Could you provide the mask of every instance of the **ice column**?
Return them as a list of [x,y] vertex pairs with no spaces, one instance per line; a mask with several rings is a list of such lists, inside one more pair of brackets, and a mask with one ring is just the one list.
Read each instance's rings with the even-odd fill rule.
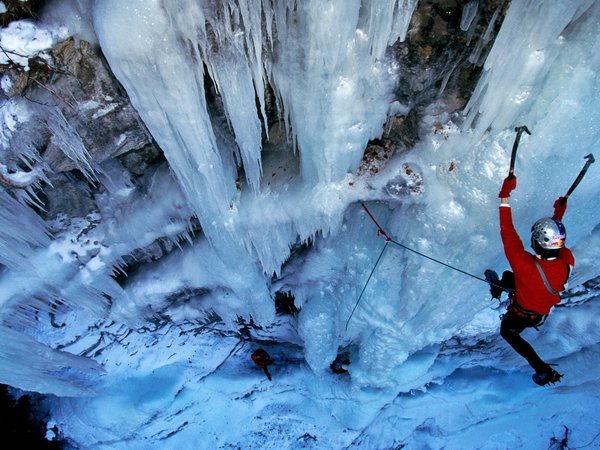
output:
[[[169,161],[186,196],[197,213],[204,231],[211,241],[227,248],[228,254],[239,253],[241,248],[255,249],[257,255],[270,254],[261,247],[267,244],[246,229],[244,213],[254,214],[253,209],[239,204],[249,196],[240,196],[236,190],[237,164],[241,159],[248,184],[257,195],[280,195],[272,192],[261,192],[261,143],[266,127],[265,87],[269,84],[277,96],[279,108],[300,154],[301,176],[294,189],[311,195],[312,188],[326,189],[329,183],[339,182],[357,168],[368,140],[381,136],[396,79],[396,66],[384,55],[388,46],[405,36],[416,0],[347,0],[317,1],[271,0],[181,1],[177,2],[100,0],[95,3],[94,22],[101,46],[112,68],[129,93],[133,103]],[[235,140],[230,139],[207,109],[204,87],[205,71],[209,74],[222,99],[224,112]],[[314,234],[325,226],[320,223],[305,224],[302,217],[283,217],[274,222],[265,214],[264,235],[270,235],[270,229],[312,229]],[[285,253],[278,258],[268,257],[270,268],[274,260],[284,261]],[[309,210],[303,217],[317,217]],[[288,200],[297,203],[297,197],[289,196]],[[289,236],[291,244],[297,236]]]
[[559,51],[555,46],[560,35],[571,22],[585,11],[593,4],[593,0],[580,0],[573,2],[529,0],[511,3],[493,47],[484,65],[484,72],[465,110],[466,116],[465,127],[473,126],[476,131],[475,135],[480,137],[489,128],[498,130],[510,127],[518,116],[538,93],[541,82],[547,74]]
[[295,136],[301,154],[302,176],[309,183],[338,181],[358,166],[365,146],[369,139],[381,136],[396,78],[395,69],[392,62],[384,58],[386,47],[399,38],[404,39],[415,2],[339,0],[324,3],[315,0],[299,3],[295,11],[285,10],[278,4],[275,8],[275,14],[278,40],[271,70],[270,79],[280,99]]

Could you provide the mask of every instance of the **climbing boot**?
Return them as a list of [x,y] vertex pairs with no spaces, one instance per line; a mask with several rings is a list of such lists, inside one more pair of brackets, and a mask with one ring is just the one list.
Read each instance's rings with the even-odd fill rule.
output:
[[486,280],[490,286],[490,293],[492,298],[499,299],[503,291],[502,287],[500,285],[500,281],[497,273],[491,269],[487,269],[484,273]]
[[533,381],[540,386],[544,386],[548,384],[554,384],[560,381],[563,375],[558,372],[548,365],[544,370],[535,373],[532,377]]

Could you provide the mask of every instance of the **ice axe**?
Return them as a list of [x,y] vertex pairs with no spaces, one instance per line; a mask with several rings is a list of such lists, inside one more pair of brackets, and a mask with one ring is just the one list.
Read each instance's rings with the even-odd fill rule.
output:
[[561,204],[564,204],[568,198],[582,180],[590,165],[595,162],[595,157],[591,153],[583,158],[587,160],[584,166],[571,186],[565,195],[561,200]]
[[509,173],[509,178],[514,178],[514,169],[517,150],[520,140],[522,133],[525,132],[531,136],[531,133],[527,127],[528,126],[523,125],[515,128],[515,132],[517,132],[513,146],[511,156],[510,166]]

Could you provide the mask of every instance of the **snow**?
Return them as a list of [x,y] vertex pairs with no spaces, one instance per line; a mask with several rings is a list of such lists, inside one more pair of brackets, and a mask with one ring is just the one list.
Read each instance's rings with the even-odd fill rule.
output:
[[7,166],[0,164],[0,174],[4,179],[9,180],[12,184],[18,186],[26,186],[30,184],[36,180],[40,176],[40,172],[36,169],[26,172],[13,173],[9,173]]
[[45,52],[51,48],[56,42],[67,37],[67,32],[66,28],[48,29],[39,27],[29,20],[22,20],[9,23],[8,26],[0,30],[0,45],[3,50],[0,54],[0,64],[13,64],[22,66],[25,71],[29,70],[28,60],[33,57],[39,56],[45,59],[49,57]]
[[[360,175],[359,166],[367,141],[381,136],[388,116],[406,114],[408,107],[392,100],[399,67],[385,54],[389,45],[404,38],[416,1],[271,2],[252,0],[210,2],[182,1],[166,10],[161,1],[95,1],[92,18],[99,45],[170,164],[147,174],[147,190],[137,189],[118,162],[92,168],[80,139],[57,119],[50,122],[64,152],[106,188],[96,213],[82,218],[57,217],[47,223],[2,189],[0,226],[0,330],[1,382],[46,394],[53,424],[80,448],[546,448],[565,439],[570,447],[598,447],[600,346],[597,257],[600,246],[600,173],[594,165],[570,199],[565,222],[577,264],[570,283],[573,291],[539,331],[526,330],[527,339],[566,376],[561,384],[541,389],[531,382],[531,369],[497,334],[502,307],[489,299],[487,285],[413,251],[480,277],[486,267],[505,269],[497,222],[497,192],[508,167],[515,126],[527,124],[533,135],[522,137],[516,167],[518,187],[511,199],[516,226],[524,238],[535,219],[550,213],[553,199],[564,194],[599,141],[599,2],[512,2],[473,96],[462,116],[431,113],[423,119],[423,139],[413,148]],[[146,260],[120,284],[113,279],[128,254],[156,243],[178,248],[157,261]],[[10,100],[3,105],[2,150],[7,152],[16,127],[29,119],[26,111]],[[64,2],[55,10],[90,34],[88,2]],[[263,91],[268,82],[276,95],[283,137],[267,129]],[[49,31],[22,24],[8,35],[24,45],[35,36],[46,37],[35,53],[51,42]],[[297,315],[276,315],[272,298],[288,290],[294,295]],[[223,112],[207,111],[204,75],[209,74],[223,101]],[[271,383],[249,357],[260,346],[274,357]],[[341,349],[350,355],[349,373],[336,375],[328,367]],[[405,247],[385,242],[359,202],[364,202],[386,232]],[[468,29],[476,19],[471,1],[463,10],[463,29]],[[196,216],[203,231],[195,237],[190,218]],[[48,14],[51,30],[60,25],[59,14]],[[237,187],[239,169],[246,175]]]
[[21,103],[9,100],[4,103],[0,109],[2,116],[2,128],[0,131],[0,144],[5,148],[9,146],[12,135],[16,130],[19,124],[27,122],[30,118],[30,114],[27,107]]

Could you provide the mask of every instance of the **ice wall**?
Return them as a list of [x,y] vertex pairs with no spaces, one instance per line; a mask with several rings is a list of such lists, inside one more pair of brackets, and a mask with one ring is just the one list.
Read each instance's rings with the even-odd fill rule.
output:
[[[103,0],[95,3],[94,22],[101,46],[115,73],[126,88],[140,114],[165,153],[185,194],[197,213],[205,233],[227,258],[239,259],[248,268],[257,256],[264,272],[269,275],[279,271],[292,243],[310,238],[320,230],[331,231],[327,224],[340,224],[344,207],[301,201],[307,198],[316,197],[356,169],[368,140],[381,135],[395,78],[395,66],[384,57],[386,47],[405,34],[416,1],[389,0],[384,2],[334,1],[325,5],[321,2],[267,1],[179,2],[167,5],[157,0],[126,2]],[[301,172],[282,192],[273,195],[262,175],[262,136],[269,132],[263,95],[268,84],[274,90],[284,127],[299,154]],[[233,139],[225,137],[207,110],[205,89],[206,74],[210,76],[221,97]],[[255,217],[246,213],[263,208],[260,235],[271,235],[275,245],[263,242],[252,226]],[[238,164],[243,168],[246,182],[253,196],[237,191]],[[290,213],[278,206],[293,203],[303,214]],[[278,195],[286,196],[272,207],[268,204]],[[257,203],[246,209],[245,203]]]
[[[291,289],[303,309],[299,319],[307,360],[315,371],[325,369],[341,345],[356,344],[353,379],[369,385],[396,383],[405,376],[401,365],[424,349],[433,351],[419,364],[430,365],[435,346],[455,334],[488,332],[497,326],[497,312],[490,308],[486,285],[398,248],[388,248],[347,330],[344,326],[384,243],[367,234],[375,229],[358,207],[347,208],[351,203],[372,198],[409,163],[423,174],[424,195],[415,200],[408,197],[387,205],[371,205],[379,220],[397,240],[433,257],[480,276],[487,267],[505,269],[497,226],[497,191],[506,172],[514,127],[525,123],[534,133],[522,139],[517,167],[519,187],[512,199],[516,223],[525,238],[531,222],[550,213],[553,200],[564,193],[599,138],[592,125],[599,111],[596,78],[598,5],[586,0],[565,6],[560,2],[512,2],[480,82],[462,117],[437,116],[425,117],[423,126],[446,123],[446,136],[432,134],[402,158],[394,160],[366,186],[347,174],[354,171],[367,141],[381,133],[395,80],[395,65],[384,57],[385,47],[404,35],[414,2],[261,2],[179,3],[166,9],[161,2],[120,2],[105,0],[95,3],[95,25],[104,53],[166,155],[221,262],[232,273],[237,297],[251,305],[250,314],[266,318],[270,303],[263,274],[279,273],[291,243],[311,239],[315,253],[289,263],[274,288]],[[267,162],[261,136],[268,131],[263,93],[266,83],[274,90],[285,128],[299,155],[298,171],[279,183],[271,182],[276,172],[260,174]],[[571,202],[566,220],[570,243],[574,248],[597,227],[598,174],[592,171]],[[204,74],[208,73],[220,93],[231,133],[225,133],[205,101]],[[248,185],[234,186],[240,159]],[[295,156],[281,147],[279,164]],[[590,266],[577,277],[596,276]],[[189,258],[178,262],[189,266]]]
[[[352,380],[367,386],[412,386],[415,374],[426,372],[436,357],[440,343],[451,337],[496,332],[498,312],[490,307],[486,285],[389,244],[349,323],[348,319],[384,244],[357,202],[381,199],[383,190],[411,165],[423,176],[424,193],[368,204],[379,221],[397,241],[480,276],[486,267],[506,269],[497,228],[497,192],[507,168],[516,125],[527,124],[534,134],[522,138],[517,166],[519,187],[512,197],[515,221],[525,239],[531,222],[550,213],[553,200],[565,192],[583,164],[585,154],[597,152],[599,137],[600,2],[513,2],[479,84],[463,117],[425,116],[423,129],[443,122],[446,135],[431,133],[410,152],[395,158],[376,176],[362,178],[353,175],[367,140],[380,135],[396,78],[395,64],[384,57],[387,46],[403,37],[415,2],[258,2],[158,2],[97,0],[94,19],[103,50],[168,159],[178,183],[165,170],[149,175],[148,191],[136,192],[119,164],[102,166],[106,193],[96,198],[101,214],[56,225],[61,232],[47,237],[47,225],[13,198],[0,191],[2,264],[1,317],[18,327],[37,313],[52,311],[58,299],[103,314],[107,305],[99,300],[110,294],[112,318],[131,324],[143,323],[157,309],[176,320],[195,319],[213,310],[232,326],[240,316],[271,324],[273,291],[291,289],[301,310],[298,320],[307,360],[313,371],[326,370],[342,345],[352,349]],[[28,335],[0,328],[9,345],[2,347],[6,382],[17,384],[18,372],[31,363],[33,370],[20,387],[63,395],[81,395],[101,371],[95,365],[37,344],[31,358],[18,358],[32,342]],[[565,221],[577,262],[573,285],[598,275],[600,173],[595,164],[572,197]],[[123,291],[110,275],[122,256],[157,240],[186,238],[192,215],[197,215],[210,242],[198,238],[196,246],[174,253],[139,276]],[[290,146],[268,142],[266,86],[272,87]],[[206,103],[206,81],[214,83],[222,99],[225,120]],[[84,170],[87,156],[67,130],[58,130]],[[311,240],[311,250],[297,255],[283,268],[291,243]],[[197,289],[203,296],[168,307],[167,298]],[[69,387],[70,372],[44,372],[43,365],[69,365],[79,370]],[[242,168],[245,180],[235,185]],[[282,275],[270,286],[272,273]]]
[[[500,272],[508,268],[500,243],[497,213],[497,194],[503,178],[507,174],[515,126],[526,124],[533,133],[521,139],[516,167],[518,187],[511,200],[515,224],[527,248],[530,226],[538,218],[551,215],[554,199],[565,194],[585,163],[584,155],[598,152],[600,137],[597,126],[600,108],[600,87],[598,83],[600,11],[598,2],[570,2],[568,8],[561,2],[512,2],[482,78],[466,111],[462,130],[449,128],[448,138],[441,139],[433,135],[419,144],[406,158],[423,168],[425,199],[417,205],[405,205],[392,211],[376,210],[390,233],[402,242],[428,255],[479,276],[488,266]],[[380,275],[371,282],[375,286],[362,300],[348,333],[361,337],[358,379],[380,384],[388,375],[395,384],[410,375],[410,364],[402,365],[407,357],[418,360],[420,352],[452,336],[497,331],[499,311],[494,310],[485,284],[399,249],[394,249],[392,259],[383,262]],[[570,199],[564,222],[568,231],[567,245],[573,249],[578,262],[571,283],[582,282],[598,275],[590,261],[591,255],[598,252],[598,225],[600,221],[600,171],[595,163]],[[426,365],[430,362],[425,357],[420,363]],[[431,124],[440,117],[430,117]]]

